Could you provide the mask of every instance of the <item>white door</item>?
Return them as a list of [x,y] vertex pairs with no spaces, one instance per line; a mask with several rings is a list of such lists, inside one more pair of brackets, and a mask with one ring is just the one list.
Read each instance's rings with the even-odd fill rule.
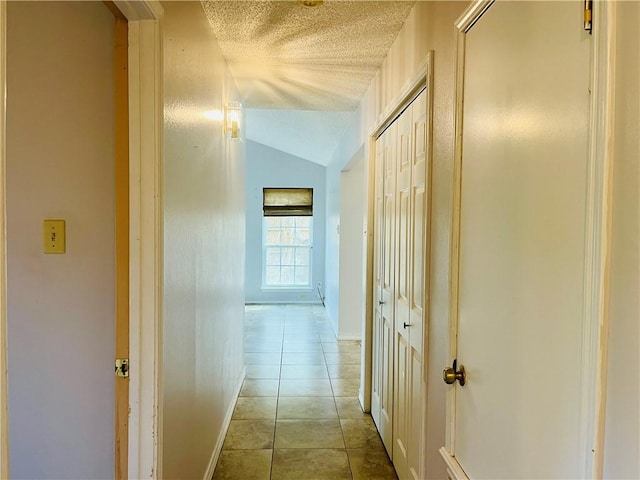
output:
[[396,252],[395,325],[395,365],[394,380],[395,384],[393,434],[393,462],[400,479],[419,477],[419,462],[421,447],[422,366],[423,296],[425,219],[426,109],[426,91],[423,91],[397,119],[396,206]]
[[394,375],[394,418],[392,459],[400,480],[407,478],[408,442],[409,444],[408,429],[409,419],[406,415],[410,405],[410,362],[411,354],[409,334],[410,312],[409,286],[410,282],[409,273],[410,269],[411,237],[411,167],[413,162],[410,156],[413,138],[411,134],[412,128],[411,107],[408,107],[395,122],[396,130],[395,149],[397,156],[396,165],[396,256],[396,284],[394,300],[395,316],[394,345],[395,350]]
[[378,208],[376,227],[376,244],[374,248],[377,264],[375,268],[376,283],[374,296],[377,297],[374,321],[374,346],[372,400],[372,414],[384,444],[390,454],[392,447],[393,381],[393,356],[394,320],[393,316],[395,244],[395,156],[393,146],[396,126],[392,125],[377,140],[377,152],[383,152],[377,155],[378,166],[376,170],[378,188],[375,195]]
[[409,283],[408,287],[409,297],[409,368],[407,384],[409,403],[406,414],[408,427],[407,432],[408,436],[407,467],[409,478],[416,479],[420,478],[421,466],[423,455],[423,423],[422,412],[424,401],[423,393],[427,390],[423,385],[423,345],[426,262],[427,216],[427,92],[425,89],[412,104],[412,120],[411,124],[413,137],[411,161],[412,165],[410,215],[410,254],[408,271]]
[[[454,385],[449,446],[443,453],[455,476],[475,478],[579,478],[586,452],[580,450],[582,352],[585,276],[585,224],[589,121],[590,35],[582,30],[582,2],[498,2],[490,6],[478,20],[467,18],[459,47],[465,50],[458,63],[464,62],[461,119],[458,139],[460,192],[459,211],[459,257],[453,259],[452,279],[458,278],[452,290],[453,339],[457,321],[457,342],[452,348],[459,364],[466,368],[466,386]],[[454,212],[454,232],[458,217]]]
[[383,182],[384,149],[382,145],[383,141],[380,137],[376,143],[376,151],[374,171],[374,217],[373,280],[373,298],[374,304],[373,331],[372,366],[372,393],[371,414],[376,425],[380,425],[380,409],[382,394],[382,365],[380,351],[381,351],[382,315],[381,309],[383,304],[382,298],[383,254],[383,207],[384,203]]

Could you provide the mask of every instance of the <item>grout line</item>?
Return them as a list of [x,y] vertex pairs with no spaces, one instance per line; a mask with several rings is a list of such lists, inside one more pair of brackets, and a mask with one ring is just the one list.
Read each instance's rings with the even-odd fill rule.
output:
[[286,325],[286,311],[283,318],[284,322],[281,344],[280,353],[280,360],[278,380],[278,386],[276,400],[276,405],[274,419],[274,429],[272,446],[271,453],[271,463],[270,467],[269,478],[272,479],[273,475],[273,468],[275,452],[276,434],[278,418],[278,409],[280,397],[280,391],[282,375],[282,366],[284,351],[284,329]]
[[[298,316],[306,321],[310,320],[309,316],[315,321],[309,326],[310,330],[316,333],[318,337],[318,342],[309,341],[309,343],[319,343],[323,360],[323,364],[331,390],[331,396],[335,410],[343,441],[344,447],[336,450],[343,450],[347,457],[347,461],[351,478],[354,475],[350,461],[345,438],[345,433],[342,427],[341,419],[337,406],[336,396],[326,357],[327,353],[335,354],[336,352],[325,352],[323,343],[334,343],[332,342],[322,342],[319,332],[319,329],[327,325],[325,320],[315,320],[315,315],[312,309],[311,315],[307,312],[303,315],[298,311],[294,312],[295,316]],[[284,323],[280,345],[280,361],[278,371],[278,385],[276,397],[276,408],[274,418],[273,444],[271,450],[271,463],[270,467],[269,478],[273,478],[273,471],[275,452],[276,431],[278,419],[278,412],[279,402],[281,395],[281,387],[283,368],[285,335],[285,331],[289,321],[296,322],[287,317],[290,310],[284,308],[281,314],[283,316]],[[307,342],[307,339],[298,340],[294,339],[293,341]],[[312,365],[300,364],[300,366],[310,366]],[[340,362],[336,366],[337,369],[341,364]],[[300,420],[316,420],[315,419],[305,419]]]

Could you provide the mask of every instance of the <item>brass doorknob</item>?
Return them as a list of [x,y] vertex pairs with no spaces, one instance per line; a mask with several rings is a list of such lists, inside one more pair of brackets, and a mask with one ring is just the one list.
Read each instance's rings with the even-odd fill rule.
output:
[[454,359],[452,367],[445,368],[443,371],[443,379],[446,384],[450,385],[458,381],[460,386],[464,386],[466,382],[466,376],[464,366],[461,364],[458,370],[457,365],[457,359]]

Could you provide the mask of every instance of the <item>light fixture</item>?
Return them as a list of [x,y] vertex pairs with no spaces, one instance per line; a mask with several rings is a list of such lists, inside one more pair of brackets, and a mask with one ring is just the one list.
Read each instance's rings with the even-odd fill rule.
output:
[[228,138],[235,139],[239,139],[240,128],[241,106],[240,102],[231,101],[233,102],[229,102],[225,108],[225,121],[224,128],[225,134]]
[[317,7],[322,5],[324,1],[320,0],[298,0],[298,3],[303,6],[308,7]]

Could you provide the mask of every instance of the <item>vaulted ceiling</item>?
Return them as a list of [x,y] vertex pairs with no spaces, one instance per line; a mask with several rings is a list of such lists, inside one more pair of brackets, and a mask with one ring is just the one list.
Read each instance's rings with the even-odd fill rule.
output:
[[[323,2],[308,1],[232,1],[202,0],[203,7],[240,91],[244,105],[248,110],[247,121],[255,123],[247,128],[249,138],[279,149],[324,164],[337,144],[335,132],[340,131],[349,116],[343,113],[355,110],[413,6],[414,1],[355,1],[327,0]],[[286,140],[301,137],[306,140],[297,142],[297,148],[285,150],[294,143]],[[336,140],[327,144],[327,137]]]

